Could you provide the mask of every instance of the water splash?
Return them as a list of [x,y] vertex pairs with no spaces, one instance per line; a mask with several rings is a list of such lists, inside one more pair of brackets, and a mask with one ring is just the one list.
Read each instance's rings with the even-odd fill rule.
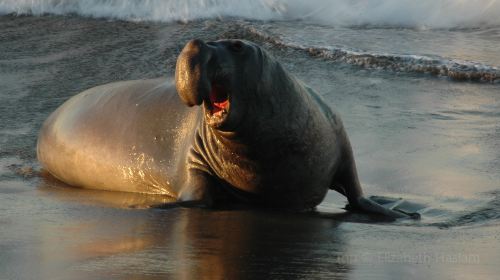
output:
[[496,0],[421,0],[417,1],[411,0],[356,0],[352,1],[342,0],[319,0],[307,1],[292,0],[288,6],[288,14],[326,23],[331,25],[350,26],[358,26],[367,25],[401,27],[432,28],[465,28],[500,24],[500,2]]
[[498,190],[485,194],[491,198],[485,203],[480,204],[480,205],[471,211],[464,211],[456,215],[452,215],[452,218],[445,221],[437,222],[428,225],[444,228],[466,226],[489,225],[498,225],[500,221],[500,193]]
[[0,0],[0,14],[34,15],[53,14],[63,15],[68,14],[75,14],[92,17],[139,21],[158,21],[165,22],[181,20],[186,21],[204,18],[231,17],[238,17],[259,20],[291,20],[304,19],[320,22],[334,26],[354,26],[367,25],[401,27],[434,28],[467,28],[488,25],[500,25],[500,2],[496,0],[422,0],[418,1],[410,0],[311,0],[307,1],[295,0],[144,0],[140,1],[136,0]]
[[55,14],[58,15],[75,14],[98,18],[106,18],[136,21],[158,21],[162,22],[177,21],[187,21],[205,18],[228,17],[239,17],[251,19],[264,20],[274,19],[281,14],[276,9],[281,6],[270,0],[161,0],[145,0],[141,1],[131,0],[0,0],[0,14],[33,15]]

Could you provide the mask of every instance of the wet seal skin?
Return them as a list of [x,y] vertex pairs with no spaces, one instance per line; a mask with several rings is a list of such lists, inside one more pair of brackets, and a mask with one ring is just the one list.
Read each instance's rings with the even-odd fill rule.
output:
[[407,214],[384,207],[372,200],[363,196],[350,143],[339,115],[322,100],[314,91],[288,72],[266,51],[254,43],[242,40],[223,40],[206,43],[200,40],[192,40],[185,45],[177,60],[175,83],[163,78],[112,83],[87,90],[71,98],[50,115],[44,124],[39,135],[37,153],[42,166],[55,177],[71,185],[96,189],[162,194],[174,197],[177,201],[162,207],[191,206],[215,207],[227,203],[242,203],[264,207],[298,210],[312,209],[322,201],[329,189],[335,190],[347,197],[350,210],[382,214],[393,218],[408,217]]

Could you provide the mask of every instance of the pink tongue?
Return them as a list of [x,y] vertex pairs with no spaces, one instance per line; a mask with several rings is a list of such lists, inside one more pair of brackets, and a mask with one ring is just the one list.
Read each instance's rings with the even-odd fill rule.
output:
[[228,103],[228,100],[226,100],[222,102],[217,103],[219,102],[213,102],[214,107],[218,108],[218,111],[223,109],[227,107]]
[[212,86],[212,89],[210,93],[210,100],[212,103],[213,104],[212,113],[216,113],[223,110],[224,109],[228,106],[229,101],[226,97],[226,99],[219,100],[217,99],[222,99],[218,96],[217,95],[217,86]]

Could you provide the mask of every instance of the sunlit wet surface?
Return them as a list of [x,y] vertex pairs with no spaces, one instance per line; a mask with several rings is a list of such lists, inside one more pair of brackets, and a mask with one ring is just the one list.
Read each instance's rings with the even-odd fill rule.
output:
[[354,222],[340,210],[322,209],[322,214],[301,214],[244,210],[223,211],[200,209],[183,209],[159,210],[116,207],[117,202],[134,204],[133,195],[88,192],[65,189],[50,190],[42,188],[21,193],[2,194],[1,213],[2,277],[6,279],[191,279],[252,279],[270,277],[274,279],[322,279],[367,278],[390,279],[395,275],[408,275],[415,278],[426,277],[445,279],[489,279],[499,271],[496,265],[500,259],[497,246],[499,237],[498,227],[440,229],[436,227],[419,227],[380,223],[375,220],[366,220],[362,223]]
[[177,24],[133,23],[65,17],[0,17],[0,76],[0,279],[264,279],[344,279],[494,279],[499,273],[500,253],[500,176],[498,169],[500,162],[500,89],[498,84],[459,83],[423,75],[368,70],[311,57],[303,52],[273,46],[262,41],[284,66],[317,90],[340,112],[353,146],[362,183],[367,194],[400,197],[423,206],[421,220],[390,223],[362,215],[346,213],[342,208],[346,201],[341,195],[331,192],[315,213],[287,213],[255,210],[149,209],[148,205],[167,202],[166,197],[93,191],[65,187],[40,175],[35,153],[36,137],[41,124],[51,111],[71,96],[92,86],[113,81],[155,77],[172,73],[176,56],[186,41],[195,37],[211,40],[232,35],[220,22],[212,21]]

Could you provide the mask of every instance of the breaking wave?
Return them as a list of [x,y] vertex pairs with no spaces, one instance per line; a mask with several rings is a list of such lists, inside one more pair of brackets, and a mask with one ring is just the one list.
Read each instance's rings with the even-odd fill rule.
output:
[[500,72],[498,68],[478,63],[440,58],[432,58],[424,56],[414,55],[381,54],[353,51],[340,48],[326,47],[314,48],[316,47],[306,47],[296,46],[305,50],[311,55],[355,65],[370,69],[377,69],[388,70],[398,72],[408,72],[428,74],[433,76],[446,77],[458,81],[465,81],[486,82],[495,83],[500,82]]
[[496,67],[474,62],[418,55],[409,55],[367,52],[345,48],[328,46],[309,46],[285,41],[278,36],[274,35],[270,35],[249,25],[239,24],[235,36],[265,43],[280,47],[292,49],[305,52],[314,57],[318,57],[357,66],[368,69],[388,70],[389,71],[426,74],[433,76],[446,77],[456,81],[468,81],[494,83],[500,83],[500,70]]
[[[386,0],[313,0],[309,1],[289,0],[0,0],[0,14],[33,15],[55,14],[59,15],[74,14],[91,17],[138,21],[187,21],[205,18],[235,17],[256,20],[307,20],[325,23],[334,26],[354,26],[367,25],[378,26],[452,28],[491,25],[500,25],[500,0]],[[469,61],[408,54],[376,53],[341,47],[306,45],[283,40],[277,35],[272,36],[247,26],[245,32],[261,41],[306,52],[312,56],[359,66],[368,69],[379,69],[399,72],[422,73],[461,81],[500,82],[500,70],[496,67]]]
[[255,0],[0,0],[0,14],[35,15],[54,14],[58,15],[75,14],[88,17],[103,18],[137,21],[158,21],[162,22],[177,21],[186,21],[206,18],[223,17],[241,17],[250,19],[265,20],[269,20],[274,18],[281,13],[276,10],[275,1]]
[[474,27],[486,25],[500,25],[500,2],[496,0],[337,0],[310,0],[306,1],[296,0],[0,0],[0,14],[34,15],[53,14],[61,15],[68,14],[75,14],[92,17],[139,21],[160,21],[164,22],[181,20],[186,21],[203,18],[226,17],[239,17],[258,20],[292,20],[303,19],[320,22],[335,26],[358,26],[363,25],[430,28]]
[[371,25],[380,26],[430,28],[460,28],[477,27],[487,25],[500,25],[500,2],[496,0],[381,0],[327,0],[301,1],[297,0],[288,6],[287,13],[297,16],[301,16],[333,25],[350,26]]

